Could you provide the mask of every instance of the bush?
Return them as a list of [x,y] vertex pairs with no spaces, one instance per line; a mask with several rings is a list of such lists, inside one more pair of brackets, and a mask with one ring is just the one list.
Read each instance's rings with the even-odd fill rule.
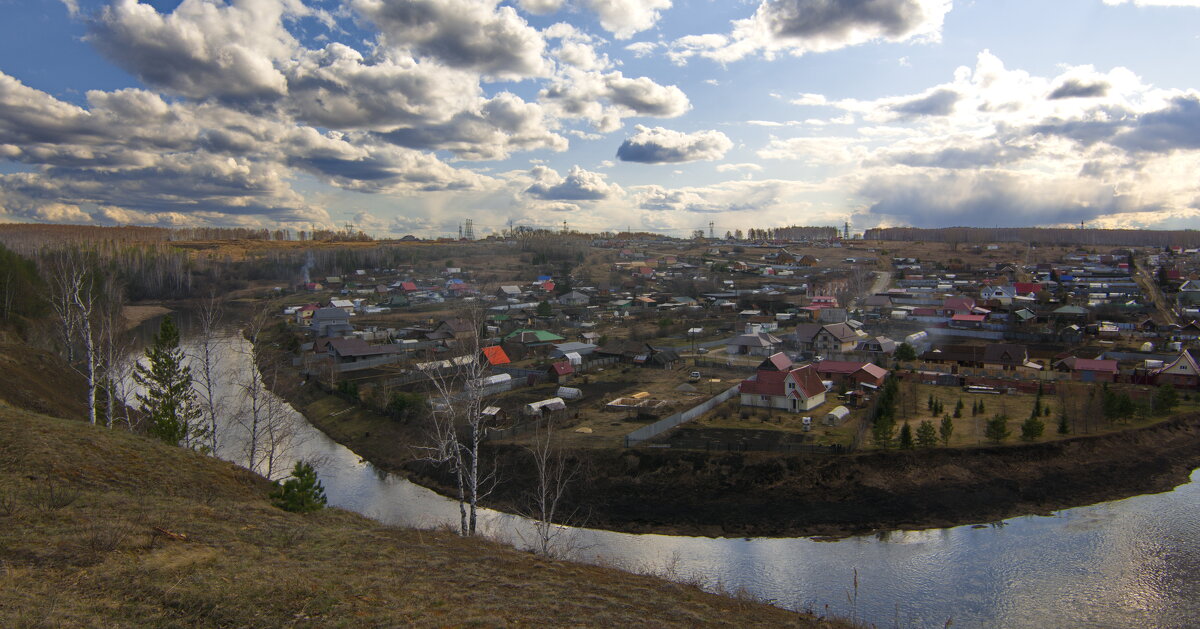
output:
[[298,461],[293,469],[291,477],[281,484],[276,481],[275,488],[270,494],[270,498],[275,506],[290,512],[309,512],[322,509],[326,504],[326,499],[322,485],[317,478],[315,470],[310,464]]

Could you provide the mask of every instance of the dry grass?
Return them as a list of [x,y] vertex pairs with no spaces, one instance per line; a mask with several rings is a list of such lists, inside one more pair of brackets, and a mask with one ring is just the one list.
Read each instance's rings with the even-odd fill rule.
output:
[[604,568],[547,560],[483,540],[465,539],[443,532],[388,528],[351,513],[330,509],[307,515],[284,513],[265,501],[266,481],[234,466],[122,432],[114,432],[0,406],[0,625],[5,627],[416,626],[614,626],[837,626],[751,601],[707,594],[694,587]]

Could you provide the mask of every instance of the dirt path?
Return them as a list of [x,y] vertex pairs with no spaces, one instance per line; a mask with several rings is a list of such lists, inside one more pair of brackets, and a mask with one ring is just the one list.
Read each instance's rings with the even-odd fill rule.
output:
[[122,316],[126,322],[126,329],[128,330],[136,327],[147,320],[170,313],[170,309],[160,305],[128,305],[123,307],[122,312]]

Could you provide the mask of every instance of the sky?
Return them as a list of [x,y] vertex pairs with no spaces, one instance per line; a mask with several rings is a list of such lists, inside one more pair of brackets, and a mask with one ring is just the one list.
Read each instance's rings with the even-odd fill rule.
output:
[[0,0],[0,221],[310,229],[351,225],[377,236],[451,236],[469,218],[478,237],[515,225],[592,231],[647,230],[676,235],[789,225],[918,226],[1075,225],[1171,229],[1200,227],[1200,0],[105,0]]

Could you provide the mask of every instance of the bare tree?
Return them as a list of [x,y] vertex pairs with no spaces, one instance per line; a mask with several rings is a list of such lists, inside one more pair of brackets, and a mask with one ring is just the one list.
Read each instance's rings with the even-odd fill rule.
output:
[[480,332],[483,328],[483,313],[476,303],[463,311],[460,317],[471,325],[474,332],[458,341],[459,355],[445,360],[419,364],[418,368],[423,372],[434,390],[427,445],[418,449],[424,453],[423,460],[449,467],[455,479],[460,510],[460,535],[473,537],[477,529],[477,511],[479,502],[489,494],[495,483],[495,469],[485,473],[480,470],[481,446],[486,434],[486,418],[482,415],[484,393],[482,380],[487,374],[487,367],[480,357]]
[[273,363],[267,367],[269,371],[265,375],[261,365],[258,343],[269,319],[269,305],[253,317],[246,330],[248,346],[245,350],[248,354],[249,367],[238,379],[237,384],[242,393],[242,404],[235,415],[238,425],[245,431],[242,452],[247,468],[256,471],[271,480],[287,472],[286,463],[287,456],[297,445],[295,425],[285,402],[272,392],[278,382],[278,367]]
[[48,267],[53,293],[52,304],[61,321],[68,360],[74,362],[76,335],[82,344],[84,376],[87,380],[88,421],[93,425],[97,424],[96,395],[98,385],[97,368],[96,334],[94,316],[97,303],[97,293],[94,275],[89,267],[88,261],[80,251],[63,249],[49,256]]
[[100,280],[99,295],[96,311],[98,368],[101,388],[104,394],[105,413],[104,422],[106,427],[112,428],[119,413],[123,413],[127,424],[131,424],[128,411],[128,392],[124,384],[132,367],[129,357],[131,346],[122,311],[125,303],[124,287],[114,275],[108,273]]
[[567,451],[557,442],[552,413],[547,413],[535,421],[534,433],[527,448],[533,459],[536,477],[527,515],[534,523],[537,551],[544,555],[562,555],[565,549],[560,542],[561,536],[569,530],[556,522],[574,520],[573,513],[564,518],[559,511],[567,490],[580,471],[579,462],[570,460]]
[[219,428],[218,421],[219,411],[223,404],[220,393],[220,377],[218,361],[221,342],[217,334],[224,312],[223,302],[213,293],[201,302],[198,317],[198,330],[193,358],[196,363],[196,386],[200,399],[206,442],[203,447],[211,454],[216,454],[219,443]]

